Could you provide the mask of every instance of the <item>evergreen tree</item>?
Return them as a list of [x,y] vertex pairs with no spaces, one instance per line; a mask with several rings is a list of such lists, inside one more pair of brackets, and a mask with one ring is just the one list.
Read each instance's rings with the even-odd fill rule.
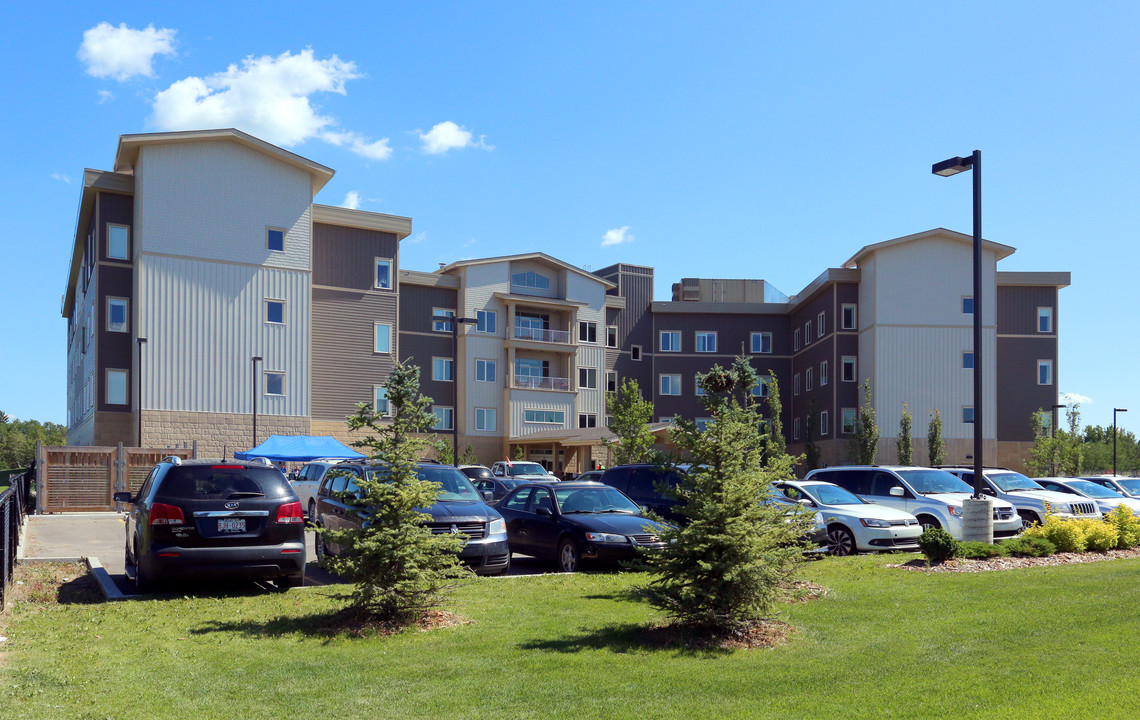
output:
[[653,449],[654,439],[648,427],[653,414],[653,404],[642,397],[637,381],[626,378],[615,393],[607,394],[606,401],[607,412],[611,418],[609,429],[617,437],[617,441],[611,445],[614,457],[614,463],[618,465],[651,461],[656,457]]
[[766,404],[768,420],[764,454],[764,458],[786,456],[786,443],[782,423],[782,407],[778,382],[774,373],[770,369],[767,384],[768,395]]
[[460,460],[461,464],[466,465],[476,465],[480,464],[478,459],[471,445],[468,443]]
[[928,461],[931,466],[938,466],[946,463],[946,454],[945,445],[942,436],[942,422],[939,410],[935,409],[931,413],[928,425]]
[[526,459],[525,450],[522,445],[515,445],[514,448],[512,459],[516,461],[522,461]]
[[854,453],[857,464],[870,465],[876,463],[877,448],[880,435],[876,422],[876,414],[871,401],[872,397],[870,380],[866,379],[864,385],[864,402],[859,411],[856,423],[854,442]]
[[821,451],[815,441],[815,428],[816,404],[814,398],[809,401],[808,413],[805,422],[805,464],[807,471],[811,471],[820,467]]
[[899,465],[909,466],[913,464],[912,416],[906,403],[904,401],[902,416],[900,420],[899,434],[896,444]]

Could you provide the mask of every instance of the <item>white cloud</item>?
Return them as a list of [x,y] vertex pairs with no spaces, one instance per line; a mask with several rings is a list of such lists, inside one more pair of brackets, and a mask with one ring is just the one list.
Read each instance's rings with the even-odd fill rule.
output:
[[493,150],[494,146],[486,145],[484,136],[480,136],[477,142],[473,138],[473,133],[451,121],[445,121],[437,124],[427,133],[417,132],[422,143],[424,152],[431,154],[443,154],[450,150],[471,147]]
[[1066,405],[1077,404],[1085,405],[1093,403],[1092,398],[1075,393],[1067,393],[1060,393],[1060,402]]
[[51,178],[56,180],[61,181],[67,184],[71,184],[71,178],[66,174],[56,172],[58,173],[52,173]]
[[309,98],[315,93],[328,92],[345,95],[345,82],[361,77],[354,62],[341,60],[335,55],[325,59],[316,59],[311,48],[294,55],[287,51],[279,56],[246,57],[239,65],[230,65],[225,71],[202,78],[190,77],[177,81],[156,96],[153,106],[152,124],[163,130],[180,130],[227,127],[236,127],[274,144],[291,146],[311,138],[317,138],[334,145],[348,147],[352,152],[373,160],[386,160],[392,152],[387,138],[373,141],[358,133],[339,129],[335,118],[320,114]]
[[622,226],[622,227],[609,230],[604,233],[601,246],[604,247],[631,242],[636,238],[629,232],[630,226]]
[[354,190],[347,192],[344,200],[341,204],[340,207],[354,210],[359,208],[361,199],[359,193]]
[[120,81],[125,81],[136,75],[154,77],[152,62],[156,55],[175,55],[173,44],[176,31],[168,28],[156,29],[151,24],[142,30],[133,29],[122,23],[116,28],[105,21],[85,31],[82,43],[77,54],[86,67],[87,74],[97,77],[113,77]]
[[111,91],[107,90],[98,90],[97,93],[99,97],[99,103],[102,104],[110,100],[114,99],[114,95]]
[[429,237],[427,231],[421,231],[410,236],[401,241],[401,244],[420,244]]

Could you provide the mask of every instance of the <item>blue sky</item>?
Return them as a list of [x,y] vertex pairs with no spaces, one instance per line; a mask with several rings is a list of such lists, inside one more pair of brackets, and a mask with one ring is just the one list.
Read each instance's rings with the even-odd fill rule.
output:
[[1113,406],[1133,409],[1119,418],[1126,429],[1140,424],[1140,391],[1134,378],[1140,340],[1126,320],[1137,264],[1138,61],[1136,3],[774,3],[740,3],[284,3],[271,12],[234,3],[24,5],[5,15],[19,29],[0,49],[8,99],[0,116],[3,216],[14,226],[2,238],[0,409],[15,417],[65,422],[65,322],[59,314],[84,167],[110,170],[119,134],[234,125],[337,170],[317,202],[413,217],[415,233],[401,245],[403,267],[426,270],[462,258],[542,251],[591,270],[619,261],[655,266],[658,300],[682,277],[763,277],[787,294],[797,293],[826,267],[837,267],[864,245],[940,226],[971,233],[970,176],[942,179],[929,174],[933,161],[983,151],[984,235],[1018,250],[999,270],[1071,270],[1073,285],[1061,292],[1059,390],[1080,397],[1083,422],[1111,425]]

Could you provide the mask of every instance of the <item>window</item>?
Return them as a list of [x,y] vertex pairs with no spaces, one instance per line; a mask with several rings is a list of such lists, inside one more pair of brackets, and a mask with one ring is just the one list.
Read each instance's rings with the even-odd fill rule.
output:
[[530,358],[516,358],[515,363],[515,375],[522,377],[549,377],[549,361]]
[[712,424],[713,420],[712,418],[704,417],[695,418],[695,424],[697,430],[702,432],[706,430],[708,426]]
[[548,278],[532,271],[512,273],[511,280],[511,285],[520,287],[546,290],[550,288],[550,282]]
[[799,440],[801,436],[801,422],[799,417],[793,419],[793,440]]
[[799,395],[801,391],[801,378],[799,373],[796,373],[793,377],[793,395]]
[[672,395],[677,396],[681,395],[681,375],[677,374],[661,374],[659,377],[659,393],[662,395]]
[[631,361],[642,361],[642,350],[641,346],[637,345],[632,345],[630,349],[630,353]]
[[266,228],[266,246],[269,251],[284,251],[285,247],[285,230],[274,228]]
[[794,330],[793,349],[795,350],[799,350],[801,342],[801,336],[800,331],[798,328]]
[[769,398],[770,390],[769,386],[773,379],[771,376],[761,376],[757,385],[752,388],[752,396],[760,398]]
[[579,342],[593,344],[597,344],[597,323],[590,321],[578,321],[578,330]]
[[536,410],[526,409],[524,412],[524,421],[531,423],[563,424],[565,420],[563,411],[543,410]]
[[820,386],[823,387],[828,384],[829,376],[829,368],[828,361],[821,361],[819,368],[819,374]]
[[107,255],[109,259],[129,260],[129,230],[128,226],[107,224]]
[[813,388],[813,381],[814,373],[813,368],[807,368],[805,371],[805,391],[811,391]]
[[266,300],[265,319],[267,323],[278,324],[284,324],[285,320],[285,303],[281,300]]
[[821,437],[829,434],[829,411],[820,411],[819,422],[820,431],[819,432]]
[[392,282],[391,268],[392,263],[390,259],[375,258],[375,268],[374,287],[378,289],[392,289]]
[[437,318],[455,318],[455,309],[432,308],[432,330],[435,332],[444,332],[451,333],[453,325],[451,320]]
[[698,397],[702,397],[707,395],[706,391],[703,388],[700,383],[700,377],[696,375],[695,380],[695,395]]
[[617,375],[616,371],[607,371],[605,375],[606,379],[606,392],[617,392]]
[[391,325],[383,323],[374,323],[374,352],[382,354],[391,354]]
[[659,336],[659,348],[661,352],[681,352],[681,335],[680,331],[660,331]]
[[497,428],[497,413],[495,408],[477,408],[475,410],[475,429],[482,431],[495,431]]
[[855,433],[856,427],[857,410],[854,408],[843,408],[841,412],[842,424],[842,433],[850,435]]
[[105,403],[111,405],[126,405],[128,401],[128,370],[107,369],[106,372]]
[[1052,385],[1052,360],[1037,360],[1037,385]]
[[432,412],[435,418],[435,422],[432,429],[437,430],[453,430],[453,415],[454,411],[452,407],[433,407]]
[[825,333],[825,312],[820,312],[817,317],[817,337],[822,338]]
[[285,372],[275,371],[265,371],[265,394],[270,395],[275,395],[279,396],[285,394],[284,384],[285,376]]
[[663,423],[674,424],[675,422],[675,417],[671,416],[661,416],[658,420],[659,423]]
[[607,334],[606,343],[607,347],[615,348],[618,346],[617,335],[617,326],[607,326],[606,329]]
[[1037,331],[1041,333],[1048,333],[1052,332],[1052,307],[1037,307]]
[[841,329],[846,330],[855,330],[857,323],[857,306],[854,304],[843,304],[841,307]]
[[805,347],[810,344],[812,337],[812,329],[810,320],[804,324],[804,343]]
[[383,386],[374,386],[374,390],[373,405],[374,411],[377,415],[386,416],[390,415],[390,407],[387,388]]
[[751,353],[757,353],[770,354],[772,351],[772,332],[754,332],[750,334],[751,348]]
[[597,389],[598,385],[598,372],[597,368],[581,367],[578,370],[578,383],[580,388],[585,389]]
[[700,352],[715,353],[717,349],[717,333],[713,331],[697,331],[695,336],[696,338],[696,352]]
[[597,414],[580,413],[578,416],[578,428],[593,428],[597,426]]
[[972,406],[962,407],[962,422],[968,424],[974,423],[974,409]]
[[492,311],[479,310],[476,314],[476,331],[482,333],[495,334],[497,326],[497,317],[496,312]]
[[106,329],[110,332],[114,332],[125,333],[129,331],[128,324],[128,300],[124,298],[107,297],[107,308]]
[[962,297],[962,314],[972,314],[974,311],[974,302],[972,297]]
[[481,359],[475,359],[475,380],[481,382],[496,382],[497,369],[495,360]]
[[607,428],[611,426],[612,424],[612,416],[608,414],[604,416],[604,424]]
[[962,352],[962,369],[974,369],[974,354],[971,352]]
[[841,359],[841,380],[844,382],[856,382],[856,360],[855,356],[843,356]]
[[432,379],[438,381],[453,381],[453,358],[446,358],[434,357],[432,360]]

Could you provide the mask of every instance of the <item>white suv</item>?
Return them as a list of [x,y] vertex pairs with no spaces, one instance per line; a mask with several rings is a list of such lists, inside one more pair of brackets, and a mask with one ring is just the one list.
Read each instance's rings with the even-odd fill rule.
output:
[[[943,528],[956,539],[961,539],[963,534],[962,509],[963,501],[972,495],[973,489],[957,477],[945,471],[931,468],[903,466],[838,466],[814,470],[806,476],[805,481],[813,480],[831,482],[865,499],[912,514],[918,519],[924,529]],[[993,534],[996,539],[1015,536],[1022,530],[1022,520],[1010,503],[999,499],[993,499]]]
[[308,521],[312,524],[316,524],[316,500],[317,490],[328,469],[344,461],[340,459],[326,458],[312,461],[305,464],[297,475],[291,482],[292,486],[305,510]]
[[[1072,495],[1049,490],[1022,474],[1011,470],[999,468],[983,468],[982,493],[1011,503],[1022,518],[1026,526],[1033,523],[1044,524],[1047,505],[1050,512],[1061,518],[1098,519],[1103,516],[1094,500],[1076,497]],[[955,467],[942,467],[972,486],[974,475],[973,468]]]
[[827,545],[831,555],[842,556],[851,555],[861,551],[918,550],[918,538],[924,530],[915,516],[909,513],[862,499],[842,488],[827,482],[802,480],[777,482],[775,487],[787,497],[817,511],[827,525]]

